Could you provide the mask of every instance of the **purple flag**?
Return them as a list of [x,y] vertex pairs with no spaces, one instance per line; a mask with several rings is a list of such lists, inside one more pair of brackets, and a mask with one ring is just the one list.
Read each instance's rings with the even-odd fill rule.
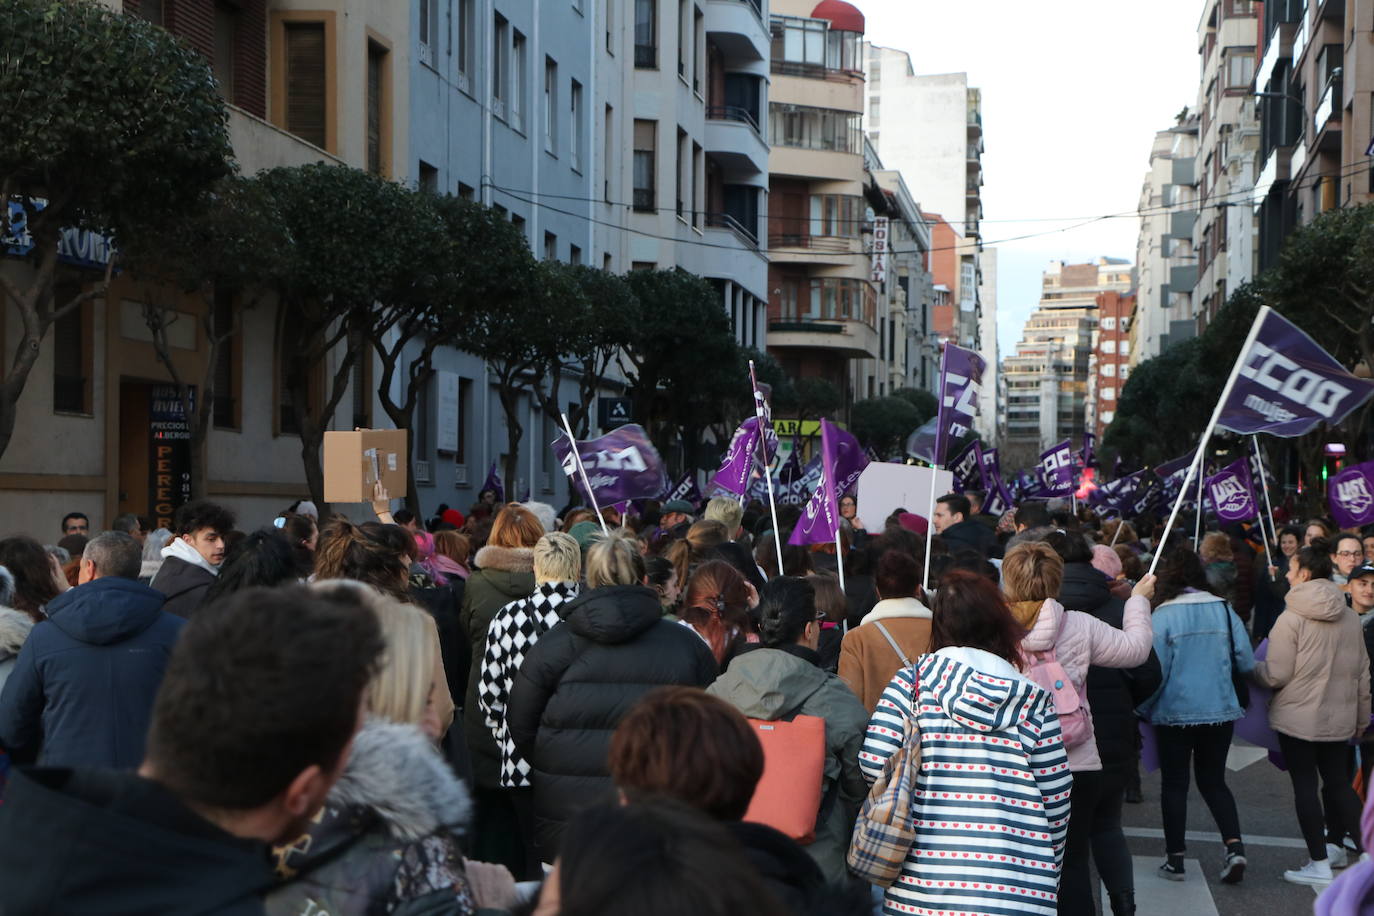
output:
[[701,501],[701,494],[696,479],[696,472],[689,471],[680,478],[672,487],[664,498],[664,502],[681,499],[690,502],[694,505],[699,505]]
[[748,492],[752,474],[759,461],[758,448],[760,423],[764,423],[767,433],[765,443],[767,455],[765,459],[770,465],[777,449],[777,437],[770,424],[756,416],[747,419],[737,429],[732,437],[728,450],[720,468],[710,483],[711,488],[722,490],[742,496]]
[[938,415],[931,418],[909,436],[905,447],[908,455],[934,465],[935,447],[940,419]]
[[[641,425],[631,424],[616,429],[597,439],[577,442],[578,453],[598,503],[604,505],[631,499],[658,499],[668,487],[668,480],[662,460]],[[561,436],[551,444],[565,471],[582,495],[587,498],[566,436]]]
[[987,493],[984,504],[983,513],[999,517],[1014,505],[1014,501],[1001,478],[997,449],[993,448],[982,452],[982,465],[983,487]]
[[1374,521],[1374,462],[1367,462],[1347,467],[1328,482],[1328,499],[1333,518],[1341,528],[1357,528]]
[[479,491],[479,496],[482,491],[490,490],[494,491],[496,495],[496,503],[499,505],[505,502],[505,496],[503,483],[499,475],[496,462],[492,462],[487,477]]
[[1217,474],[1206,479],[1205,488],[1219,519],[1225,522],[1243,521],[1255,518],[1258,514],[1258,506],[1253,487],[1248,459],[1242,458],[1225,467]]
[[1040,463],[1037,470],[1042,487],[1049,496],[1067,496],[1075,490],[1076,469],[1070,440],[1066,440],[1043,452],[1040,457]]
[[974,440],[964,447],[951,463],[950,468],[953,473],[954,490],[961,493],[969,490],[982,488],[984,481],[983,461],[980,441]]
[[979,389],[986,362],[978,353],[946,343],[942,359],[940,377],[938,419],[933,464],[942,467],[949,445],[967,435],[977,414]]
[[1356,378],[1298,327],[1267,307],[1261,308],[1259,329],[1250,346],[1238,358],[1240,371],[1224,405],[1218,423],[1219,427],[1243,434],[1265,432],[1282,437],[1300,436],[1322,422],[1337,424],[1374,393],[1374,381]]
[[1094,450],[1095,436],[1093,433],[1084,431],[1082,441],[1081,457],[1084,468],[1098,468],[1098,463]]
[[827,420],[822,420],[821,452],[822,472],[814,494],[806,506],[792,533],[789,544],[798,545],[833,542],[839,530],[840,519],[838,507],[839,496],[853,488],[862,472],[869,462],[862,447],[852,435],[836,427]]

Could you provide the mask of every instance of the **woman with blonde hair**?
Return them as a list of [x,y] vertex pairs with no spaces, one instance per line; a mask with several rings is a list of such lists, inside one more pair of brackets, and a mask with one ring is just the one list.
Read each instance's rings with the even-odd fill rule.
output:
[[[1098,809],[1110,801],[1099,751],[1085,686],[1090,665],[1111,668],[1136,668],[1148,659],[1152,643],[1149,598],[1153,593],[1154,577],[1146,576],[1134,589],[1125,607],[1122,629],[1118,629],[1086,612],[1066,610],[1057,599],[1063,582],[1064,560],[1048,543],[1028,540],[1008,550],[1002,564],[1003,588],[1016,621],[1027,631],[1020,648],[1029,675],[1055,694],[1056,708],[1073,778],[1070,819],[1059,893],[1059,913],[1094,913],[1089,863],[1092,831]],[[1046,684],[1036,673],[1051,671],[1055,661],[1068,678],[1069,684]],[[1120,904],[1126,913],[1133,911],[1133,899]],[[1080,543],[1080,555],[1091,556],[1085,543]]]
[[459,619],[470,652],[470,664],[464,678],[465,690],[463,733],[471,758],[473,786],[476,808],[477,855],[507,865],[514,873],[523,874],[527,869],[516,825],[516,813],[500,781],[501,753],[487,725],[479,703],[479,686],[487,634],[498,611],[509,603],[529,597],[535,590],[534,548],[544,534],[543,525],[531,510],[518,503],[508,503],[496,513],[487,542],[474,556],[476,570],[466,579]]
[[513,901],[514,881],[503,868],[465,861],[460,843],[471,813],[466,790],[436,750],[435,743],[452,722],[453,706],[443,674],[434,621],[422,610],[354,581],[326,581],[310,586],[334,600],[361,603],[377,614],[386,648],[363,698],[367,718],[355,738],[344,772],[331,791],[319,817],[299,841],[273,850],[279,878],[285,883],[266,898],[269,916],[295,916],[307,912],[327,912],[341,916],[393,911],[422,904],[458,914],[474,914],[482,906],[506,906]]
[[560,623],[545,633],[523,659],[511,691],[506,720],[517,753],[530,763],[537,845],[542,863],[553,863],[566,824],[578,810],[614,792],[607,766],[610,737],[621,719],[645,693],[660,685],[708,686],[716,677],[719,665],[703,640],[680,624],[663,619],[658,594],[648,586],[644,560],[633,537],[619,532],[592,540],[586,556],[586,588],[577,599],[558,605]]

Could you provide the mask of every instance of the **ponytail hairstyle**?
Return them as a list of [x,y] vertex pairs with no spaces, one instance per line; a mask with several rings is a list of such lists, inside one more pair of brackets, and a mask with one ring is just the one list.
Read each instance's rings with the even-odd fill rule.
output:
[[[347,579],[361,581],[404,603],[410,600],[407,590],[408,572],[407,553],[404,547],[381,536],[374,537],[367,531],[342,517],[337,517],[326,525],[320,536],[315,555],[316,580]],[[406,536],[412,547],[414,541]],[[391,527],[378,525],[379,529]]]
[[308,577],[314,569],[314,549],[306,546],[307,542],[318,535],[318,526],[315,520],[309,516],[301,515],[292,515],[284,519],[281,529],[288,540],[301,578]]
[[1333,571],[1331,559],[1331,554],[1335,549],[1334,544],[1324,538],[1314,538],[1310,544],[1299,548],[1295,555],[1298,563],[1298,568],[1308,570],[1311,579],[1330,579]]
[[760,642],[767,647],[773,648],[798,643],[807,625],[816,621],[817,616],[815,588],[805,578],[785,576],[770,580],[760,594],[760,602],[757,612]]
[[706,640],[718,664],[723,663],[731,643],[735,637],[749,629],[750,622],[748,604],[749,592],[743,575],[726,561],[713,560],[702,564],[693,572],[683,593],[681,619],[692,626]]
[[609,535],[594,537],[586,552],[585,573],[587,588],[592,589],[613,586],[642,585],[646,575],[644,559],[634,538],[619,530]]
[[711,519],[702,519],[691,525],[685,538],[675,541],[667,547],[664,555],[673,565],[680,583],[688,582],[694,566],[702,561],[704,557],[721,544],[729,540],[728,532],[724,523]]

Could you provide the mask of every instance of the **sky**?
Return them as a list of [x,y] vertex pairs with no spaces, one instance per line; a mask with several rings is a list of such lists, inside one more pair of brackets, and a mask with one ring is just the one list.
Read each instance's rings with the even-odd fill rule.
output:
[[[1042,272],[1050,260],[1086,261],[1101,255],[1135,260],[1138,221],[1134,216],[1155,132],[1171,126],[1182,107],[1195,104],[1200,71],[1196,35],[1205,0],[1156,0],[1150,3],[1126,3],[1119,0],[1060,0],[1038,4],[1015,0],[851,0],[865,13],[867,40],[909,52],[917,73],[968,72],[970,85],[981,88],[985,146],[982,231],[986,247],[998,247],[998,337],[1001,357],[1013,352],[1023,326],[1038,301]],[[920,176],[904,175],[915,199],[920,200]],[[1105,214],[1128,215],[1080,225]],[[1009,240],[1036,232],[1037,237]]]

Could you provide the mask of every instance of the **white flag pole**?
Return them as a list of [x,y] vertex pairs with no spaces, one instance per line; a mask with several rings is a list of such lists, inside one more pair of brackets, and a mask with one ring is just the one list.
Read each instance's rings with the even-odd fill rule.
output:
[[843,593],[845,587],[844,568],[844,564],[841,540],[840,528],[837,524],[836,531],[835,540],[837,563],[837,569],[840,587]]
[[1206,445],[1212,434],[1263,322],[1272,309],[1262,305],[1247,335],[1203,434],[1171,512],[1160,543],[1156,545],[1154,555],[1148,573],[1153,575],[1161,557],[1184,498],[1191,486],[1195,473],[1199,472]]
[[[750,359],[749,366],[751,385],[753,391],[758,422],[758,435],[760,451],[760,462],[767,485],[778,565],[779,575],[782,575],[783,557],[772,476],[767,461],[765,420],[760,391],[756,380],[754,362]],[[843,574],[841,570],[841,586],[843,589]]]
[[570,442],[571,451],[575,460],[576,466],[587,494],[595,511],[604,536],[609,536],[609,531],[589,481],[577,447],[577,441],[574,436],[566,413],[562,413],[561,417],[565,430]]
[[[1265,503],[1266,513],[1269,519],[1269,529],[1265,529],[1263,515],[1259,519],[1266,550],[1267,566],[1274,567],[1272,554],[1270,533],[1274,534],[1272,539],[1276,545],[1278,540],[1267,483],[1267,477],[1263,463],[1262,454],[1258,442],[1258,435],[1252,435],[1252,442],[1260,475]],[[1271,582],[1276,580],[1271,574]]]
[[936,478],[940,469],[938,465],[932,464],[931,468],[932,472],[930,483],[930,492],[928,510],[926,518],[927,526],[923,580],[922,578],[923,588],[927,593],[928,601],[930,563],[934,531],[933,514],[936,501]]
[[1198,486],[1197,509],[1195,519],[1194,550],[1200,549],[1202,523],[1205,510],[1205,494],[1204,490],[1205,478],[1203,471],[1205,468],[1205,458],[1204,461],[1204,468],[1199,470],[1198,481]]
[[1126,523],[1125,520],[1124,515],[1119,514],[1117,519],[1118,523],[1114,532],[1112,540],[1109,546],[1114,547]]

